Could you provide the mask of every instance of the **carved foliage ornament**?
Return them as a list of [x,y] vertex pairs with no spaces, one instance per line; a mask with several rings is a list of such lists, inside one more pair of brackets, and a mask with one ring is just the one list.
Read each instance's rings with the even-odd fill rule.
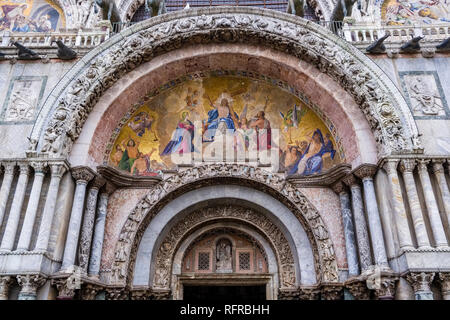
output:
[[[305,227],[313,247],[316,262],[317,274],[321,275],[321,280],[329,282],[338,281],[337,263],[333,246],[323,220],[317,211],[309,202],[304,195],[288,182],[284,181],[282,176],[271,172],[241,164],[218,164],[205,165],[186,169],[171,176],[154,186],[151,192],[141,200],[130,214],[121,230],[115,250],[115,258],[112,268],[112,282],[122,284],[131,278],[132,269],[139,242],[146,228],[157,212],[157,203],[167,195],[176,190],[181,190],[188,184],[204,179],[215,177],[235,177],[257,182],[269,190],[274,191],[289,199],[290,209]],[[157,276],[165,278],[165,273]]]
[[[204,11],[200,10],[197,14],[206,13],[198,16],[188,16],[189,12],[185,13],[185,17],[167,19],[171,14],[165,15],[166,23],[157,17],[148,22],[148,27],[136,32],[113,45],[102,54],[93,59],[79,76],[68,85],[57,102],[55,111],[45,127],[43,139],[40,144],[41,151],[55,157],[65,156],[70,152],[73,143],[78,137],[89,113],[102,94],[124,75],[155,56],[194,43],[202,44],[213,43],[242,43],[264,45],[287,53],[312,64],[335,80],[352,95],[367,118],[379,147],[380,154],[407,152],[419,147],[420,142],[416,139],[413,125],[405,121],[396,100],[395,96],[374,71],[364,64],[349,51],[313,24],[302,25],[302,21],[294,23],[295,20],[287,19],[285,15],[276,14],[279,18],[263,16],[263,11],[246,8],[234,8],[233,14],[215,13],[215,10]],[[37,140],[39,133],[33,132],[32,138]]]
[[218,206],[205,208],[191,213],[171,229],[159,248],[156,258],[156,266],[153,287],[160,289],[169,289],[170,283],[170,275],[173,258],[179,243],[183,240],[189,231],[196,226],[207,221],[219,218],[232,218],[242,220],[254,226],[263,232],[272,243],[279,261],[281,287],[295,287],[297,282],[295,274],[294,259],[289,245],[287,240],[281,231],[274,225],[270,219],[250,209],[233,206]]

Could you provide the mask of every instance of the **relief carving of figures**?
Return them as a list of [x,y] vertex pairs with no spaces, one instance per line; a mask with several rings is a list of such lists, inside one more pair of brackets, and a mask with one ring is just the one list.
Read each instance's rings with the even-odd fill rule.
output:
[[420,116],[429,115],[445,115],[442,98],[438,92],[435,80],[432,74],[424,74],[415,76],[409,75],[404,77],[404,79],[410,98],[414,115]]
[[18,77],[11,82],[10,89],[9,100],[7,104],[4,116],[4,121],[30,121],[34,120],[41,96],[41,91],[46,82],[46,77]]

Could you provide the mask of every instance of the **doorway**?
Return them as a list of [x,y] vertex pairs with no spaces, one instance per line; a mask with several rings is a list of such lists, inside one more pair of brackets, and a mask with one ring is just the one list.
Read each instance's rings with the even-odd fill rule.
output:
[[240,286],[204,286],[184,285],[183,300],[188,301],[198,302],[200,301],[217,302],[229,300],[248,301],[259,301],[266,300],[266,285]]

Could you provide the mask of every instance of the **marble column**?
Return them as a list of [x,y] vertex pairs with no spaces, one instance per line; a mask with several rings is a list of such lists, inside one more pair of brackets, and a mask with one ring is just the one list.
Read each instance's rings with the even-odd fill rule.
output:
[[333,190],[339,195],[341,210],[342,217],[344,230],[344,234],[346,249],[346,254],[348,266],[348,273],[349,277],[355,276],[359,275],[359,267],[357,250],[354,229],[352,213],[351,208],[349,195],[345,188],[344,184],[341,181],[333,185]]
[[90,257],[88,275],[91,276],[98,277],[100,270],[100,264],[103,245],[105,227],[109,195],[116,189],[111,183],[106,183],[104,191],[100,193],[96,219],[92,245],[92,248]]
[[440,248],[448,247],[447,241],[440,214],[436,200],[433,190],[428,172],[427,166],[430,160],[420,159],[418,161],[418,165],[419,175],[422,187],[425,200],[425,204],[428,212],[428,216],[436,246]]
[[10,286],[12,283],[12,277],[10,276],[0,276],[0,301],[3,300],[8,300],[9,294],[9,290]]
[[435,178],[439,186],[440,193],[443,201],[444,207],[447,217],[447,219],[450,225],[450,193],[448,185],[446,180],[443,163],[444,165],[444,160],[442,159],[433,159],[432,162],[433,167],[432,168]]
[[350,174],[343,179],[344,183],[350,187],[351,192],[352,204],[357,241],[360,261],[361,270],[362,272],[367,271],[372,264],[369,237],[366,222],[364,215],[364,209],[361,191],[361,189],[354,175]]
[[44,179],[47,169],[47,163],[43,162],[33,162],[29,164],[34,168],[34,179],[32,188],[29,199],[28,204],[17,247],[17,250],[25,251],[29,249],[32,233],[41,194],[42,187]]
[[402,173],[404,181],[409,205],[413,222],[415,233],[417,240],[419,248],[431,248],[426,228],[424,221],[423,215],[417,191],[415,180],[413,174],[414,169],[416,165],[415,160],[411,159],[402,159],[399,168]]
[[11,187],[14,176],[16,163],[14,162],[6,162],[8,163],[3,163],[4,169],[4,173],[3,180],[0,191],[0,227],[2,224],[6,209],[6,207],[9,197]]
[[412,272],[406,276],[406,280],[410,283],[413,288],[415,295],[415,300],[433,300],[433,294],[430,287],[432,281],[434,277],[434,273],[418,272]]
[[437,275],[439,276],[439,280],[441,287],[442,299],[445,300],[450,300],[450,274],[449,272],[445,273],[441,272]]
[[97,205],[97,201],[99,189],[105,184],[105,179],[100,176],[96,176],[93,181],[92,186],[89,190],[86,203],[86,207],[84,215],[80,241],[78,258],[80,267],[82,272],[86,273],[88,268],[89,258],[91,248],[92,238],[94,227],[95,214]]
[[376,265],[387,268],[389,267],[384,239],[379,210],[376,197],[373,179],[373,177],[377,171],[377,166],[368,164],[360,166],[355,170],[354,174],[362,180],[363,184],[364,198],[367,215],[374,258]]
[[86,189],[87,183],[94,178],[95,174],[92,170],[86,167],[76,167],[72,169],[72,175],[76,181],[76,187],[69,224],[67,234],[62,265],[61,268],[62,271],[67,271],[74,266],[78,243],[85,199]]
[[21,288],[20,292],[19,293],[18,300],[36,300],[37,292],[38,288],[39,288],[45,284],[46,280],[46,278],[45,278],[40,275],[18,275],[17,277],[17,281]]
[[414,249],[413,244],[403,200],[402,191],[401,189],[397,172],[398,160],[389,159],[384,162],[383,168],[386,172],[388,176],[389,185],[391,197],[393,208],[393,213],[397,231],[399,241],[399,245],[401,249]]
[[50,163],[49,165],[51,173],[51,177],[49,186],[44,207],[41,219],[40,226],[35,247],[35,250],[40,251],[47,251],[50,235],[52,222],[54,216],[58,193],[61,179],[67,168],[64,163]]
[[24,200],[29,177],[29,166],[28,162],[18,163],[20,170],[20,172],[13,200],[11,206],[10,212],[4,232],[2,241],[0,247],[0,251],[11,251],[13,248],[19,224],[21,212]]

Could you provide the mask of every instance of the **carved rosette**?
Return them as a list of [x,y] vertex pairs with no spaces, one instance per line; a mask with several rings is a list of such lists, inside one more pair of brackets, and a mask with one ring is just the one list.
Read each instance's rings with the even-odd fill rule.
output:
[[36,128],[31,137],[35,140],[42,130],[44,134],[40,147],[42,152],[46,153],[51,157],[61,157],[69,153],[75,140],[79,137],[82,128],[91,110],[102,94],[124,75],[155,56],[192,43],[232,43],[237,42],[262,45],[286,52],[310,63],[336,81],[348,92],[352,95],[366,117],[378,144],[380,154],[411,151],[420,147],[418,141],[412,142],[410,137],[416,135],[416,128],[414,124],[403,119],[410,119],[401,112],[407,112],[407,105],[399,92],[389,86],[381,79],[382,75],[368,59],[364,64],[358,54],[344,46],[331,35],[310,23],[306,23],[283,14],[270,12],[270,15],[260,10],[236,7],[229,15],[213,8],[195,13],[169,14],[163,19],[156,18],[150,22],[140,24],[141,29],[110,46],[102,55],[94,58],[75,80],[71,80],[59,95],[56,109],[45,128]]
[[432,272],[412,272],[406,276],[406,280],[411,284],[415,293],[424,292],[431,292],[430,286],[435,274]]
[[13,278],[10,276],[0,276],[0,300],[8,300],[9,290],[10,285],[13,283]]
[[77,184],[86,184],[95,177],[95,172],[91,169],[87,167],[79,166],[80,167],[76,167],[72,168],[72,175],[74,179],[75,179]]
[[31,275],[27,274],[29,275],[17,275],[16,278],[18,283],[21,288],[19,296],[19,299],[23,300],[34,299],[35,299],[36,295],[37,289],[44,285],[46,281],[46,278],[40,275]]
[[121,231],[115,250],[115,259],[112,266],[112,283],[124,285],[130,277],[137,250],[138,243],[144,232],[146,227],[157,213],[156,207],[159,201],[169,194],[184,187],[188,184],[201,181],[205,179],[217,177],[230,177],[241,178],[253,182],[257,182],[265,188],[282,194],[288,201],[291,210],[305,227],[314,249],[316,262],[317,274],[321,275],[322,280],[328,282],[338,282],[337,264],[334,249],[326,227],[320,215],[314,207],[301,192],[288,182],[285,182],[283,176],[261,169],[242,164],[230,163],[215,163],[217,164],[204,165],[185,169],[169,177],[155,186],[150,193],[141,200],[130,214]]

